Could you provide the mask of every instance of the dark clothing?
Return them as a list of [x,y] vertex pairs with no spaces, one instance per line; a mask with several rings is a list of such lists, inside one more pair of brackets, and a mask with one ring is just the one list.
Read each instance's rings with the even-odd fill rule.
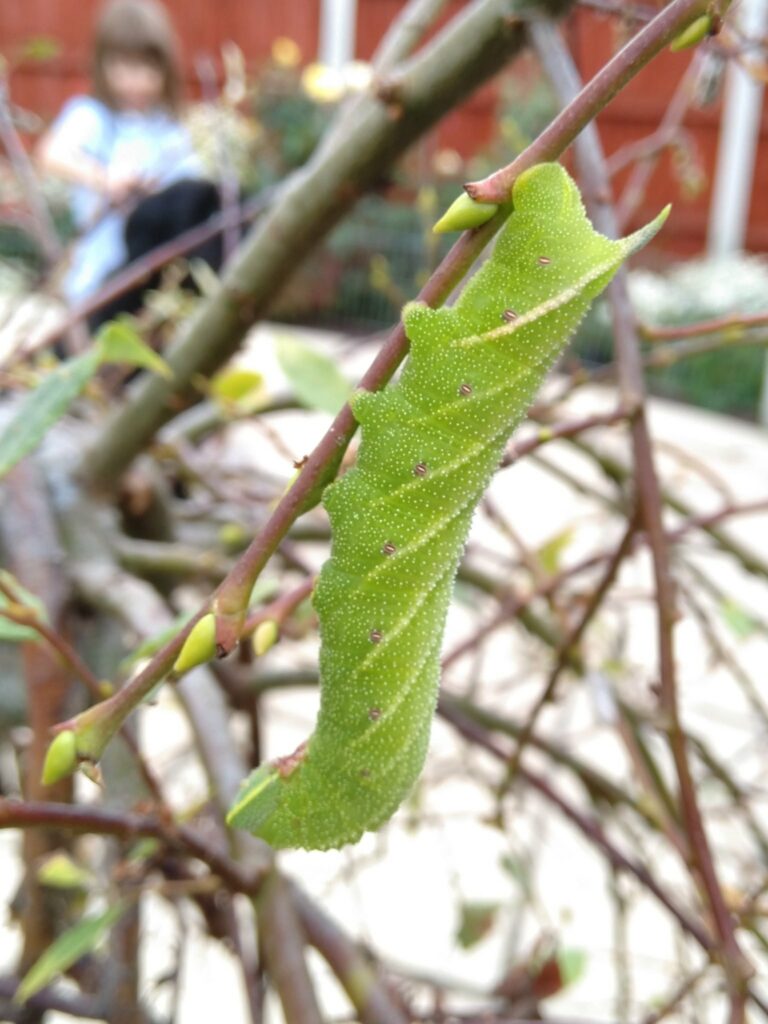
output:
[[[221,209],[219,190],[213,183],[200,179],[184,179],[141,200],[127,218],[125,228],[127,260],[115,273],[119,273],[132,263],[157,247],[173,240],[186,231],[204,222]],[[104,323],[122,313],[135,313],[142,307],[144,292],[159,285],[160,273],[156,272],[140,285],[113,300],[92,314],[88,319],[89,328],[93,332]],[[222,261],[222,240],[219,234],[185,254],[188,259],[202,259],[215,270],[220,269]],[[189,278],[184,285],[195,287]]]

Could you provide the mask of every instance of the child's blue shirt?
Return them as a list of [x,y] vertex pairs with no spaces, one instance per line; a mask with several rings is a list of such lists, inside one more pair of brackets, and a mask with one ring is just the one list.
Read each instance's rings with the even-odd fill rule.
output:
[[[119,168],[122,175],[134,173],[150,180],[156,191],[184,178],[200,178],[204,173],[186,130],[167,110],[158,107],[148,111],[115,111],[91,96],[76,96],[69,100],[52,126],[51,132],[66,138],[68,145],[83,152],[106,168]],[[73,248],[71,262],[62,284],[64,295],[70,303],[79,303],[97,290],[108,276],[124,263],[127,257],[124,238],[125,213],[108,209],[105,197],[100,193],[84,186],[72,186],[71,205],[74,221],[81,236]]]

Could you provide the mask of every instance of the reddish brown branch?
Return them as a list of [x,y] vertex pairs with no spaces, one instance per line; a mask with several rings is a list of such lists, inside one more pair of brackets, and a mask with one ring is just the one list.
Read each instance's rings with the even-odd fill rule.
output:
[[268,864],[266,855],[263,863],[246,870],[211,843],[207,842],[194,828],[185,825],[175,826],[162,816],[113,811],[105,808],[36,801],[17,801],[0,798],[0,829],[14,829],[57,828],[71,832],[113,836],[128,840],[144,837],[156,838],[201,860],[234,891],[253,896],[257,894]]
[[690,324],[671,326],[654,326],[646,324],[638,326],[639,335],[646,341],[657,342],[677,340],[711,334],[725,334],[730,344],[741,337],[743,333],[754,328],[768,326],[768,313],[763,312],[752,314],[728,314],[708,320]]
[[[701,923],[691,918],[661,886],[646,867],[621,852],[608,837],[599,822],[580,811],[569,802],[545,779],[521,765],[518,769],[519,776],[523,782],[536,790],[574,824],[577,828],[606,858],[617,871],[631,875],[664,906],[686,932],[694,938],[709,955],[716,955],[717,947],[712,937]],[[502,748],[478,725],[462,714],[455,705],[443,702],[439,704],[439,714],[449,722],[464,736],[490,753],[505,764],[509,763],[510,753]]]
[[527,149],[511,163],[480,181],[468,183],[465,187],[469,195],[478,202],[497,203],[507,202],[514,182],[521,172],[535,163],[554,159],[562,153],[564,137],[569,144],[645,65],[692,21],[707,12],[711,0],[674,0],[663,10],[615,55],[587,85],[563,108],[561,112]]
[[314,988],[308,972],[305,957],[305,936],[294,904],[290,885],[273,869],[266,875],[257,902],[260,944],[270,978],[280,998],[285,1020],[289,1024],[322,1024],[322,1019]]
[[526,722],[510,766],[510,775],[514,775],[519,764],[519,760],[538,722],[540,714],[549,701],[553,699],[558,682],[564,669],[572,661],[572,654],[579,643],[592,619],[601,606],[608,592],[613,585],[626,558],[631,553],[633,540],[638,526],[639,516],[636,511],[631,517],[620,543],[610,558],[601,578],[590,594],[579,619],[559,644],[555,652],[556,660],[542,692],[527,717]]
[[[731,1024],[743,1022],[746,982],[752,971],[738,944],[734,923],[719,883],[687,757],[687,738],[680,718],[673,632],[677,617],[676,596],[662,514],[663,503],[643,401],[645,394],[641,355],[624,270],[620,270],[609,286],[608,295],[613,321],[619,388],[622,401],[639,405],[630,426],[637,496],[652,558],[656,590],[657,634],[660,684],[659,705],[665,720],[670,748],[677,776],[682,817],[696,875],[709,905],[728,982],[731,1005]],[[542,41],[539,51],[564,102],[570,102],[578,76],[568,53],[555,31]],[[577,143],[576,155],[582,177],[592,183],[600,196],[610,196],[610,185],[604,156],[594,125]],[[610,237],[617,236],[616,217],[607,203],[598,203],[592,211],[596,227]]]
[[615,425],[633,416],[634,409],[620,405],[616,408],[603,413],[595,413],[575,421],[565,422],[551,426],[542,426],[536,435],[518,441],[514,440],[508,445],[501,463],[502,468],[512,465],[524,456],[555,440],[577,436],[586,431],[597,427]]
[[320,953],[332,969],[356,1010],[363,1024],[406,1024],[410,1017],[396,1002],[367,958],[321,910],[296,889],[294,896],[296,907],[308,940]]

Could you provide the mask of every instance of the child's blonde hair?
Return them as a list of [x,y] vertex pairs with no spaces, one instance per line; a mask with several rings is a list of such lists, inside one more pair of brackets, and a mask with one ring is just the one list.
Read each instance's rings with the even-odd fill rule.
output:
[[105,69],[106,60],[111,56],[124,57],[144,61],[158,68],[163,75],[162,103],[174,111],[178,109],[181,89],[181,73],[178,41],[166,8],[156,0],[111,0],[103,9],[96,26],[93,44],[92,78],[94,95],[110,107],[117,107],[116,99],[109,86]]

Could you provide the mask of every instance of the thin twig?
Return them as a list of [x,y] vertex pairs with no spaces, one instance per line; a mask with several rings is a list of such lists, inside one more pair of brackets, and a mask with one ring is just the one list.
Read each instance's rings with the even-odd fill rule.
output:
[[323,1024],[315,990],[307,968],[305,956],[305,938],[292,896],[292,889],[276,870],[272,869],[265,878],[256,904],[258,916],[260,943],[269,976],[279,996],[286,1024]]
[[584,608],[578,620],[564,638],[555,654],[556,660],[542,691],[527,717],[525,726],[510,764],[510,777],[514,776],[519,764],[519,760],[545,706],[553,699],[558,682],[563,671],[569,662],[570,656],[583,636],[589,624],[601,606],[608,592],[613,585],[624,562],[632,549],[632,543],[639,524],[639,516],[637,510],[630,518],[622,538],[608,562],[602,576],[589,595]]
[[503,203],[507,201],[516,177],[532,164],[557,158],[561,153],[563,136],[572,142],[585,127],[591,123],[610,101],[646,64],[691,22],[708,11],[710,0],[674,0],[627,43],[576,96],[572,98],[551,123],[525,151],[507,166],[479,181],[468,183],[465,187],[469,195],[478,202]]
[[[690,917],[660,885],[646,867],[621,852],[608,837],[599,823],[576,808],[554,789],[548,780],[521,765],[519,769],[520,778],[529,786],[537,790],[547,801],[557,807],[600,851],[617,871],[634,876],[646,890],[654,896],[692,937],[711,955],[718,952],[713,938],[702,924]],[[460,733],[506,764],[509,760],[509,753],[503,749],[478,725],[461,714],[456,707],[441,705],[440,712]]]
[[[719,883],[688,760],[686,735],[679,714],[673,631],[677,617],[676,598],[662,516],[663,500],[655,467],[651,441],[643,401],[645,391],[639,345],[624,271],[620,270],[609,286],[608,294],[613,320],[620,395],[624,402],[641,403],[631,422],[631,435],[637,495],[652,557],[656,589],[657,631],[660,682],[659,704],[666,721],[667,736],[676,771],[683,819],[695,871],[709,904],[717,933],[731,1000],[731,1024],[741,1024],[744,1018],[746,982],[753,970],[739,947],[732,918]],[[578,82],[578,74],[567,50],[554,29],[537,25],[537,42],[539,53],[565,103],[570,103]],[[598,195],[609,197],[610,187],[605,160],[594,124],[578,140],[576,154],[582,177],[596,185]],[[598,203],[593,210],[593,218],[597,227],[610,237],[617,236],[616,218],[607,203]]]
[[332,969],[356,1010],[363,1024],[406,1024],[410,1017],[396,1003],[368,959],[321,910],[296,889],[294,895],[295,904],[308,940],[320,953]]

